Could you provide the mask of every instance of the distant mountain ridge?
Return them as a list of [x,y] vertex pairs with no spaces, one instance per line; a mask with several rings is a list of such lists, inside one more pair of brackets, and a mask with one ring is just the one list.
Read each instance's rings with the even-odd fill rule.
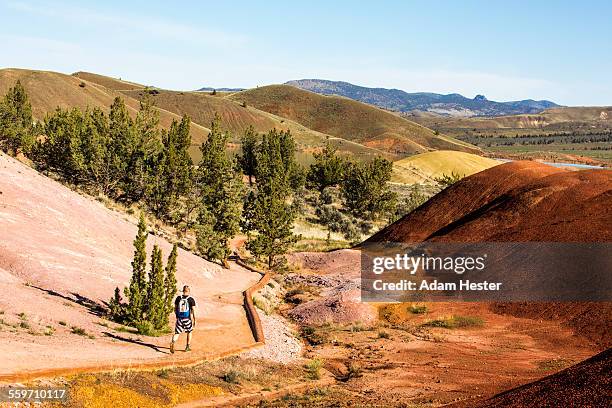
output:
[[202,87],[204,88],[197,89],[197,91],[208,92],[216,91],[223,92],[237,92],[245,90],[245,88],[228,88],[224,87],[220,88],[206,87]]
[[285,82],[286,84],[323,95],[339,95],[390,110],[401,112],[421,111],[448,116],[495,116],[539,113],[546,109],[561,106],[550,101],[544,100],[538,101],[529,99],[518,101],[502,102],[490,101],[483,95],[478,95],[474,98],[470,99],[456,93],[446,95],[426,92],[409,93],[398,89],[372,88],[360,86],[345,82],[316,79],[302,79]]

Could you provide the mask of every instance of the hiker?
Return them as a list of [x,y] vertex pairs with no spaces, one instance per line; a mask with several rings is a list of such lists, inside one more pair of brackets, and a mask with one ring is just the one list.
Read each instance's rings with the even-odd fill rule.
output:
[[175,301],[175,310],[176,318],[175,333],[172,338],[170,346],[170,352],[174,354],[175,346],[175,342],[178,340],[180,333],[187,332],[187,340],[185,352],[191,351],[190,346],[192,335],[192,331],[196,324],[196,316],[195,312],[196,304],[194,298],[190,296],[190,287],[186,284],[183,288],[183,294],[178,296]]

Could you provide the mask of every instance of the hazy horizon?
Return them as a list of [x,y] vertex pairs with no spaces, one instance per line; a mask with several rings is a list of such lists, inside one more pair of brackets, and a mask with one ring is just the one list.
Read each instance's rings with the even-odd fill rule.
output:
[[349,2],[318,2],[301,5],[270,2],[265,4],[237,3],[191,3],[178,6],[140,2],[99,4],[65,1],[55,4],[37,1],[0,1],[0,38],[4,44],[0,67],[8,67],[49,70],[67,73],[87,71],[167,89],[194,90],[205,86],[247,88],[307,78],[342,81],[366,87],[393,88],[410,92],[459,93],[471,99],[479,93],[494,101],[549,100],[562,105],[577,106],[612,105],[612,80],[608,74],[612,66],[612,29],[606,20],[612,9],[612,4],[596,1],[575,4],[552,2],[517,2],[511,6],[478,1],[446,2],[436,6],[390,2],[356,6]]

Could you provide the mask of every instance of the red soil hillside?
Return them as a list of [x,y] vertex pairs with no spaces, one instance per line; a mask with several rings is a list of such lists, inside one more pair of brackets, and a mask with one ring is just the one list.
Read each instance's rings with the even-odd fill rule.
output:
[[432,130],[405,119],[392,113],[360,102],[337,96],[325,96],[286,85],[270,85],[231,94],[228,98],[292,120],[314,130],[356,142],[374,148],[402,156],[434,150],[457,150],[475,153],[481,152],[477,147],[454,139],[435,134]]
[[[416,243],[425,241],[452,242],[612,242],[612,170],[566,171],[536,162],[512,162],[491,168],[463,179],[434,197],[413,212],[371,237],[367,242],[395,242]],[[549,319],[559,321],[603,348],[611,346],[610,334],[612,330],[612,303],[549,303],[524,302],[520,303],[495,303],[490,306],[495,312],[536,319]]]
[[[134,220],[108,209],[90,197],[82,196],[0,152],[0,293],[0,381],[34,373],[69,373],[79,369],[98,369],[144,365],[173,364],[205,358],[251,346],[254,342],[244,310],[242,291],[259,280],[260,275],[234,265],[228,271],[180,248],[178,258],[177,275],[178,285],[189,284],[199,306],[199,318],[196,335],[199,339],[193,353],[167,354],[168,337],[149,338],[118,330],[119,325],[102,319],[100,309],[111,296],[116,286],[122,288],[127,285],[131,276],[132,244],[137,229]],[[147,241],[147,251],[151,251],[154,244],[159,245],[167,258],[172,245],[161,237],[150,235]]]
[[488,408],[500,407],[509,408],[536,407],[601,407],[610,406],[612,398],[610,394],[612,387],[612,348],[576,365],[542,379],[502,393],[482,403],[477,407]]
[[520,161],[503,164],[470,176],[451,186],[405,217],[371,237],[368,241],[420,242],[428,240],[439,241],[474,242],[490,241],[507,242],[548,241],[559,242],[612,242],[612,171],[605,170],[567,171],[543,164],[529,161]]

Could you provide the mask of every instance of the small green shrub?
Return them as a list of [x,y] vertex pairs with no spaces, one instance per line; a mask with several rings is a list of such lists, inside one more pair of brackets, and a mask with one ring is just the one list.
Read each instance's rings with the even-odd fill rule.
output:
[[58,323],[62,326],[66,326],[68,324],[64,321],[59,321]]
[[314,359],[310,361],[305,366],[308,377],[312,380],[317,380],[321,378],[320,370],[323,364],[321,360],[319,359]]
[[388,339],[390,338],[390,334],[388,332],[384,331],[379,331],[378,334],[378,338],[383,339]]
[[239,382],[239,373],[235,369],[231,369],[229,370],[223,374],[222,379],[226,382],[232,384],[238,384]]
[[327,335],[321,331],[311,326],[305,326],[301,331],[302,336],[309,344],[314,346],[323,344],[327,343],[328,339]]
[[410,313],[415,314],[425,314],[428,310],[427,306],[425,305],[411,305],[408,310],[409,310]]
[[452,316],[431,320],[423,324],[422,326],[429,327],[433,327],[450,328],[448,329],[457,328],[480,327],[484,325],[483,319],[479,317],[469,316]]
[[85,329],[76,326],[72,326],[71,329],[71,333],[74,334],[82,336],[88,336],[88,335]]

